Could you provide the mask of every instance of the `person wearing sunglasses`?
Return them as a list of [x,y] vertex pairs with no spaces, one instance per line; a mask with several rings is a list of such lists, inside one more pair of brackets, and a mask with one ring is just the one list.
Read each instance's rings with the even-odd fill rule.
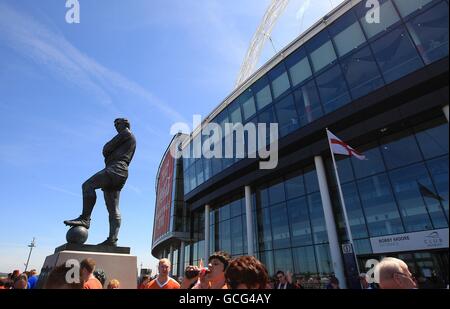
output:
[[403,261],[399,259],[390,257],[385,257],[381,262],[376,265],[375,270],[375,277],[379,277],[379,285],[381,289],[416,289],[417,287],[416,281],[411,273],[408,268],[407,264]]

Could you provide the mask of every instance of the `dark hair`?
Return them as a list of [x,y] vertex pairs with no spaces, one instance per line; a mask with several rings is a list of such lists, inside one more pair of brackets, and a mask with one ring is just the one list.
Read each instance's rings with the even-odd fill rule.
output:
[[259,260],[252,256],[243,256],[235,259],[231,261],[225,273],[225,277],[228,285],[231,289],[236,289],[239,284],[244,284],[248,288],[254,288],[265,289],[269,280],[269,276],[265,267]]
[[68,272],[73,269],[70,267],[68,267],[64,264],[63,264],[56,267],[51,271],[46,280],[44,285],[44,289],[81,289],[83,284],[79,283],[68,283],[66,279],[67,272]]
[[339,285],[339,281],[338,278],[337,278],[333,276],[330,278],[330,283],[333,284]]
[[281,275],[285,276],[285,273],[282,271],[280,270],[276,272],[276,276],[278,276],[279,274],[283,274]]
[[123,122],[128,129],[130,129],[130,123],[128,119],[124,118],[118,118],[114,120],[114,123],[121,122]]
[[93,274],[100,282],[102,285],[103,287],[106,281],[106,275],[103,269],[96,269]]
[[217,259],[223,263],[224,265],[224,273],[227,268],[230,260],[231,259],[230,255],[226,252],[222,251],[220,251],[213,253],[208,259],[208,263],[210,263],[213,259]]
[[96,263],[94,259],[90,258],[85,258],[87,259],[82,260],[80,264],[80,270],[85,269],[90,273],[93,273],[94,269],[95,269]]

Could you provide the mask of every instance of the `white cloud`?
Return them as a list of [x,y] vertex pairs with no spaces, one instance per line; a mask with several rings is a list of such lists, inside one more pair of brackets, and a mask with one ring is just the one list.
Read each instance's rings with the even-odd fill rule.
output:
[[60,34],[35,20],[31,17],[20,13],[4,3],[0,3],[0,36],[8,46],[23,56],[32,60],[36,63],[44,66],[54,74],[70,83],[95,95],[100,103],[117,112],[113,104],[112,92],[121,90],[143,98],[150,108],[154,108],[161,112],[173,121],[179,121],[185,119],[181,114],[140,85],[116,72],[105,67],[80,51]]

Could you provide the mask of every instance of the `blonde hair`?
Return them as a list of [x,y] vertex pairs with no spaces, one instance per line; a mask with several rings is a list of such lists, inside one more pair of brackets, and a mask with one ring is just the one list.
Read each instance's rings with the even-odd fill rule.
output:
[[165,258],[159,260],[159,264],[157,265],[161,265],[163,263],[167,264],[170,268],[171,267],[171,263],[169,259]]
[[120,287],[120,283],[119,280],[115,279],[112,279],[108,284],[107,288],[110,289],[118,289]]

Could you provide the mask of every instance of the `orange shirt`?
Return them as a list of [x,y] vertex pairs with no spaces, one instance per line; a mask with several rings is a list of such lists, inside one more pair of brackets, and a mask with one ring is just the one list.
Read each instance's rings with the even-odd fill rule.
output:
[[160,283],[158,280],[158,278],[157,278],[153,280],[145,286],[145,289],[180,289],[180,284],[170,277],[165,283],[161,284]]
[[94,278],[90,278],[84,283],[83,288],[84,289],[103,289],[102,285],[98,279]]

